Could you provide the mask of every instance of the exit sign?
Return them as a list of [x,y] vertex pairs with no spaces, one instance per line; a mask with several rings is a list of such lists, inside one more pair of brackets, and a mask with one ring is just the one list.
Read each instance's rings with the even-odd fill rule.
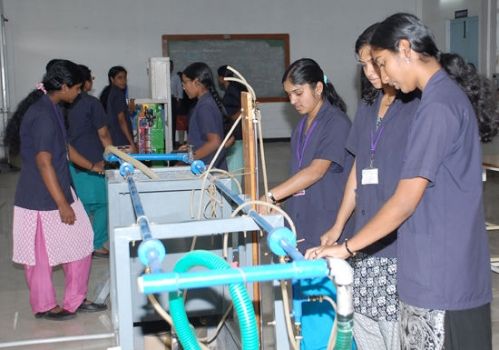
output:
[[466,8],[465,10],[461,10],[455,11],[455,18],[461,18],[468,17],[468,11]]

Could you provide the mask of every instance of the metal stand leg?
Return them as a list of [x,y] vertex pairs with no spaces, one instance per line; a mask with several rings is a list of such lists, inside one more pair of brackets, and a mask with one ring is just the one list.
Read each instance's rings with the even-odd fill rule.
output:
[[95,296],[94,298],[96,303],[104,304],[109,296],[110,292],[110,276],[109,272],[106,272],[105,277],[105,279],[98,284],[95,289]]

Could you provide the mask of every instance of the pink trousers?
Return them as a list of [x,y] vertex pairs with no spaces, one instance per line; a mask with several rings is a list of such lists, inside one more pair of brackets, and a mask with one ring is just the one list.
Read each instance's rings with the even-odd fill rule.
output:
[[[40,217],[38,215],[35,243],[35,248],[36,266],[25,265],[25,276],[30,292],[30,302],[33,314],[48,311],[57,306],[56,292],[52,280],[52,268],[49,264],[45,243],[44,235]],[[91,264],[91,255],[80,260],[62,264],[65,277],[65,281],[64,298],[62,307],[69,312],[75,312],[85,299],[88,290],[88,286]]]

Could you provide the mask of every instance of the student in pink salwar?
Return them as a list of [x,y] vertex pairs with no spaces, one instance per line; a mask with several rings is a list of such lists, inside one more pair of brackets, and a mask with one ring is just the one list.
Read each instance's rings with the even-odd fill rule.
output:
[[[71,186],[68,158],[83,167],[87,166],[88,161],[67,144],[66,130],[60,103],[71,103],[79,94],[82,81],[78,65],[66,60],[57,60],[49,68],[41,83],[19,105],[8,125],[5,140],[11,154],[21,154],[22,164],[14,204],[13,237],[13,262],[25,265],[25,274],[30,293],[30,303],[35,317],[53,320],[64,320],[76,317],[76,311],[83,312],[101,311],[106,309],[106,305],[96,304],[86,300],[93,247],[93,233],[89,218]],[[65,287],[63,303],[59,306],[52,280],[52,267],[61,264],[65,275]],[[95,167],[95,171],[103,171]]]

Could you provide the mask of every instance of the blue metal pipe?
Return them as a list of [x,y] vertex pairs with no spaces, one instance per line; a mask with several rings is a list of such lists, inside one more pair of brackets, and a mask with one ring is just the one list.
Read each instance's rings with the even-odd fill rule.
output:
[[[129,154],[129,156],[137,160],[142,161],[180,161],[191,164],[192,160],[188,153],[169,153],[167,154]],[[122,160],[114,154],[110,154],[105,158],[109,162],[118,162]]]
[[125,171],[131,199],[134,210],[141,233],[142,241],[139,246],[138,253],[139,258],[143,265],[150,267],[152,271],[157,272],[161,271],[161,263],[166,255],[166,251],[164,246],[160,240],[153,239],[148,220],[146,216],[134,181],[132,176],[133,172],[133,167],[131,167]]
[[237,283],[256,282],[269,281],[277,279],[310,278],[328,276],[329,272],[326,260],[320,259],[318,260],[306,260],[294,262],[287,264],[281,264],[257,266],[252,266],[236,269],[200,271],[181,273],[159,273],[149,274],[139,277],[138,282],[140,291],[146,294],[177,291],[185,289],[191,289]]
[[135,183],[132,177],[128,175],[127,180],[129,189],[135,214],[137,219],[137,223],[139,224],[142,237],[143,240],[147,240],[153,238],[149,226],[148,221],[145,214]]
[[[271,233],[275,228],[266,220],[249,206],[246,207],[242,209],[242,210],[256,222],[262,229],[268,233]],[[242,199],[238,195],[233,192],[219,180],[215,180],[215,184],[217,188],[228,196],[238,205],[241,205],[246,202]]]
[[[242,209],[245,213],[253,219],[262,229],[268,233],[269,245],[274,254],[281,255],[286,254],[295,261],[304,260],[304,256],[300,253],[296,247],[296,241],[293,233],[289,229],[284,227],[276,228],[271,225],[268,221],[250,207],[249,206]],[[238,205],[245,203],[241,197],[233,192],[219,180],[215,180],[215,184],[218,189],[224,193],[233,201]]]
[[285,251],[287,255],[293,259],[293,261],[298,261],[305,260],[305,259],[303,255],[296,247],[289,244],[287,240],[282,239],[279,243],[280,243],[281,248]]

